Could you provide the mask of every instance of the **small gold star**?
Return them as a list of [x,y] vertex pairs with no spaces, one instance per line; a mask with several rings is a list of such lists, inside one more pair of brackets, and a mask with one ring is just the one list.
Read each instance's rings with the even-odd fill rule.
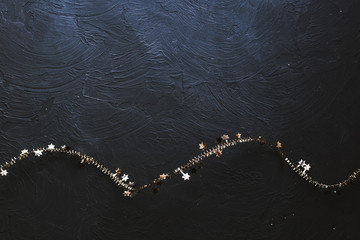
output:
[[122,181],[126,182],[129,178],[127,174],[123,174],[122,179],[121,177],[121,181]]
[[216,157],[220,157],[222,155],[222,151],[220,150],[218,150],[215,152],[216,156]]
[[120,176],[120,175],[122,171],[120,168],[117,168],[116,171],[116,175],[119,176]]
[[184,172],[182,178],[185,180],[183,181],[188,180],[190,179],[190,175],[187,173],[184,174]]
[[220,138],[222,138],[222,140],[228,140],[229,138],[229,136],[228,135],[224,135]]
[[51,143],[52,144],[48,145],[48,150],[54,150],[55,149],[55,145]]
[[307,171],[309,171],[311,167],[310,164],[305,164],[304,167],[304,172]]
[[163,180],[165,180],[169,175],[164,173],[160,175],[160,179]]
[[239,140],[241,137],[241,133],[237,133],[236,136]]
[[7,170],[1,169],[1,173],[0,173],[2,176],[6,176],[8,174]]
[[125,190],[123,194],[125,196],[130,196],[131,192],[127,190]]
[[202,141],[199,145],[199,149],[203,150],[203,148],[204,150],[206,146]]
[[42,150],[41,150],[37,149],[39,150],[34,150],[35,156],[36,156],[40,157],[42,154]]
[[22,150],[20,155],[25,155],[29,153],[27,149],[23,149],[25,150]]
[[281,142],[278,141],[276,147],[280,149],[281,147],[282,149],[282,145]]

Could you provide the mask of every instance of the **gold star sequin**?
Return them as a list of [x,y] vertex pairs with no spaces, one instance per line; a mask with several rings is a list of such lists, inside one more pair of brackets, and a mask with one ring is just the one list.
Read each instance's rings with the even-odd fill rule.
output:
[[222,151],[220,150],[218,150],[215,152],[216,156],[216,157],[220,157],[222,155]]
[[38,150],[40,149],[34,151],[35,155],[35,156],[40,157],[42,154],[42,150]]
[[130,191],[126,190],[125,190],[123,194],[125,196],[129,197],[131,193]]
[[121,181],[122,181],[126,182],[129,178],[127,174],[123,174],[122,179],[121,177]]
[[199,149],[203,150],[204,148],[205,150],[206,145],[206,143],[205,145],[202,141],[199,145]]
[[55,145],[51,143],[52,144],[48,145],[48,150],[54,150],[55,149]]
[[229,136],[227,135],[223,135],[221,136],[222,140],[228,140],[229,138]]
[[241,133],[237,133],[236,136],[239,140],[241,137]]
[[165,180],[169,175],[164,173],[160,175],[160,179],[163,180]]
[[7,170],[1,169],[0,175],[1,174],[2,176],[6,176],[8,174]]
[[26,149],[25,149],[23,150],[22,150],[20,155],[22,156],[27,154],[30,152]]
[[182,178],[185,180],[183,181],[188,180],[190,179],[190,175],[188,173],[184,173],[186,174],[183,174]]
[[276,147],[280,149],[281,147],[282,149],[282,145],[281,142],[278,141]]

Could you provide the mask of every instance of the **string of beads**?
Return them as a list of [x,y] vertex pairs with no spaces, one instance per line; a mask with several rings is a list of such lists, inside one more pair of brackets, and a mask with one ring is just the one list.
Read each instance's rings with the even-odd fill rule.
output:
[[79,156],[81,164],[89,164],[93,165],[112,180],[116,184],[124,190],[123,195],[127,197],[133,197],[140,191],[147,188],[152,188],[155,193],[159,190],[153,186],[158,185],[166,180],[181,174],[184,181],[190,180],[191,175],[185,172],[188,168],[192,172],[196,171],[196,166],[200,168],[204,167],[203,160],[213,155],[220,158],[223,153],[223,150],[229,147],[234,146],[240,143],[257,142],[263,145],[266,145],[276,149],[280,154],[281,158],[289,165],[291,169],[306,181],[316,187],[327,190],[334,189],[334,193],[338,189],[346,186],[350,183],[355,180],[360,173],[360,169],[354,172],[347,178],[341,182],[334,184],[327,184],[316,181],[307,173],[310,170],[311,166],[301,159],[296,165],[290,157],[286,155],[280,142],[273,144],[265,140],[260,136],[256,138],[247,137],[243,138],[240,133],[237,133],[235,139],[230,139],[228,135],[224,135],[216,139],[218,144],[207,150],[205,143],[201,142],[198,147],[203,151],[200,154],[194,157],[185,164],[178,167],[172,171],[161,174],[150,183],[136,187],[134,182],[128,181],[130,177],[126,174],[121,175],[122,171],[119,167],[114,172],[97,161],[92,157],[77,151],[72,150],[67,146],[62,146],[56,149],[55,145],[51,144],[44,148],[33,149],[32,151],[25,149],[21,151],[20,155],[14,157],[8,162],[3,163],[0,167],[0,175],[4,177],[8,174],[8,169],[19,161],[27,158],[33,154],[37,157],[41,157],[45,152],[61,152],[70,155]]

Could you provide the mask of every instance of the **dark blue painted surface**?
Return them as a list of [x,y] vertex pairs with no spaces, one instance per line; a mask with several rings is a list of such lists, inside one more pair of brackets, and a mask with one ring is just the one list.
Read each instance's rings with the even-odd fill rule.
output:
[[[275,142],[281,140],[286,150],[297,159],[303,158],[312,165],[311,174],[314,178],[331,183],[341,180],[360,167],[358,143],[360,117],[358,111],[360,103],[359,86],[360,21],[358,1],[156,1],[15,1],[3,0],[0,4],[0,146],[1,163],[18,154],[21,149],[42,146],[52,142],[58,145],[67,144],[75,149],[93,156],[112,169],[121,168],[138,184],[145,184],[161,173],[184,163],[199,152],[198,143],[205,141],[210,145],[222,134],[234,135],[237,131],[254,136],[261,135]],[[360,197],[359,182],[347,188],[339,195],[327,195],[305,183],[284,164],[273,150],[250,143],[227,151],[221,159],[207,159],[205,168],[192,175],[190,182],[174,179],[160,186],[160,193],[142,192],[134,199],[123,198],[121,189],[117,189],[108,179],[91,167],[80,167],[74,159],[60,155],[52,155],[17,164],[0,183],[0,239],[279,239],[356,239]]]

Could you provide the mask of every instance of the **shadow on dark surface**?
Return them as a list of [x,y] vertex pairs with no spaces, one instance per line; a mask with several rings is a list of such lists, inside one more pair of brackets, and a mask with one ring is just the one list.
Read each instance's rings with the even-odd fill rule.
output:
[[[198,145],[202,140],[212,146],[219,135],[240,132],[254,136],[261,135],[275,142],[280,139],[289,154],[296,159],[304,159],[312,165],[310,174],[321,182],[336,183],[360,167],[358,159],[359,113],[359,63],[360,25],[358,1],[170,1],[45,1],[4,1],[0,3],[0,152],[2,164],[25,148],[32,149],[52,142],[58,146],[65,144],[90,155],[112,169],[121,168],[139,185],[150,181],[163,172],[177,167],[199,153]],[[179,177],[162,184],[157,195],[146,190],[132,199],[124,198],[121,190],[93,167],[80,166],[78,159],[60,154],[51,154],[15,164],[0,182],[0,239],[293,239],[357,239],[360,192],[358,181],[336,194],[332,192],[325,194],[309,185],[291,171],[273,150],[249,143],[227,150],[221,158],[212,158],[186,182]]]

